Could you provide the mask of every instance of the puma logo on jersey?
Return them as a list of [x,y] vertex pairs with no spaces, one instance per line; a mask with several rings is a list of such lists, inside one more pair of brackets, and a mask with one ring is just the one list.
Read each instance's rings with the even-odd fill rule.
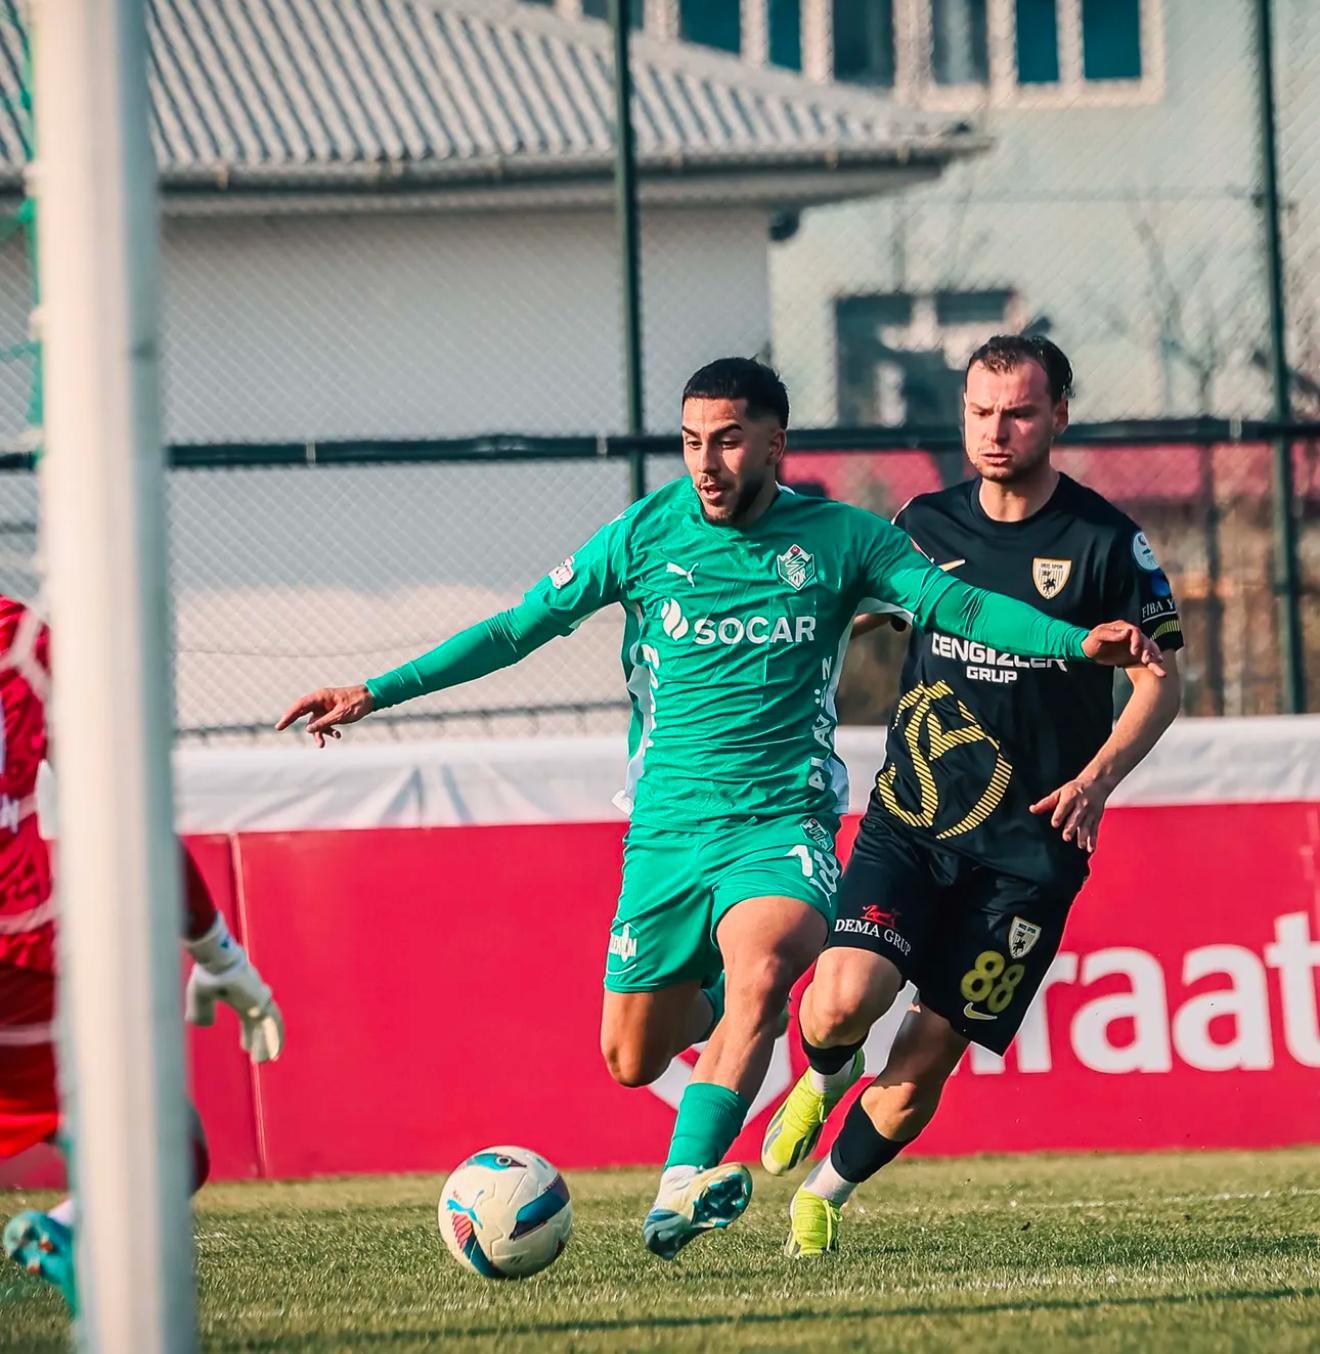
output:
[[671,562],[666,562],[666,572],[686,578],[690,585],[695,587],[695,582],[693,576],[699,564],[694,564],[691,569],[684,569],[680,566]]

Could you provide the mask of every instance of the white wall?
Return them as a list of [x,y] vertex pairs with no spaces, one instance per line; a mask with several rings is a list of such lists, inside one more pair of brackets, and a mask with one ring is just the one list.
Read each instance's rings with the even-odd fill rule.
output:
[[[562,212],[478,217],[390,216],[168,219],[164,231],[166,434],[174,442],[623,431],[623,384],[616,236],[609,212]],[[625,464],[593,462],[187,472],[170,476],[177,713],[182,728],[269,723],[296,692],[324,681],[355,680],[399,661],[511,602],[629,501]],[[646,376],[650,427],[677,428],[680,386],[696,366],[717,355],[758,351],[769,333],[766,219],[758,209],[649,210],[644,232]],[[623,700],[617,610],[506,673],[418,704],[420,712]],[[0,581],[23,594],[31,590],[35,485],[23,475],[0,483]],[[0,348],[24,339],[29,297],[21,242],[0,246]],[[0,363],[0,432],[11,438],[23,426],[29,363]],[[612,713],[535,727],[620,727]]]
[[[624,416],[615,230],[607,212],[469,217],[407,216],[170,220],[165,232],[167,435],[176,441],[621,431]],[[299,689],[380,670],[509,603],[627,503],[626,470],[620,463],[580,463],[187,473],[171,477],[179,724],[182,728],[268,722]],[[766,225],[759,211],[650,211],[644,239],[646,371],[650,425],[675,428],[681,384],[698,363],[726,352],[755,352],[768,335]],[[622,700],[617,615],[609,614],[507,673],[420,704],[419,711]]]
[[[441,436],[496,431],[551,433],[622,431],[623,377],[617,250],[612,216],[605,212],[565,211],[475,216],[373,216],[171,219],[165,229],[165,347],[168,437],[175,441],[256,440],[383,436]],[[676,427],[678,391],[694,366],[714,355],[756,352],[769,336],[766,220],[759,209],[648,211],[644,235],[646,375],[649,426]]]

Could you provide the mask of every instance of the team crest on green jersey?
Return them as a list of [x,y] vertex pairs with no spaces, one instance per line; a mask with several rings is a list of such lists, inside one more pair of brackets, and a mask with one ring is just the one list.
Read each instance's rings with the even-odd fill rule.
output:
[[815,578],[815,564],[814,557],[797,544],[793,544],[788,550],[776,557],[777,574],[796,591],[799,591]]

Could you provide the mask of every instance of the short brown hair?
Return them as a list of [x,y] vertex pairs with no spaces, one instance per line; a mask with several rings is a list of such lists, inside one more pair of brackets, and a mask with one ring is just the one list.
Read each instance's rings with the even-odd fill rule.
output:
[[973,366],[980,365],[996,373],[1013,370],[1025,361],[1033,362],[1041,367],[1045,373],[1052,401],[1056,404],[1073,393],[1073,370],[1067,357],[1057,345],[1042,336],[1010,335],[995,335],[976,349],[969,359],[964,377],[964,390],[967,377]]

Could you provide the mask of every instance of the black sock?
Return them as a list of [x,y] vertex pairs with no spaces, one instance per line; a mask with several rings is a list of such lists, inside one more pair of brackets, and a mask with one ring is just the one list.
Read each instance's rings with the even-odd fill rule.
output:
[[802,1031],[799,1021],[799,1032],[804,1052],[812,1069],[823,1075],[828,1075],[838,1072],[848,1064],[859,1049],[863,1046],[864,1040],[854,1043],[821,1048],[809,1042]]
[[875,1128],[858,1098],[851,1107],[830,1153],[830,1162],[836,1172],[848,1181],[860,1183],[868,1179],[891,1161],[907,1146],[908,1142],[896,1142],[880,1134]]

